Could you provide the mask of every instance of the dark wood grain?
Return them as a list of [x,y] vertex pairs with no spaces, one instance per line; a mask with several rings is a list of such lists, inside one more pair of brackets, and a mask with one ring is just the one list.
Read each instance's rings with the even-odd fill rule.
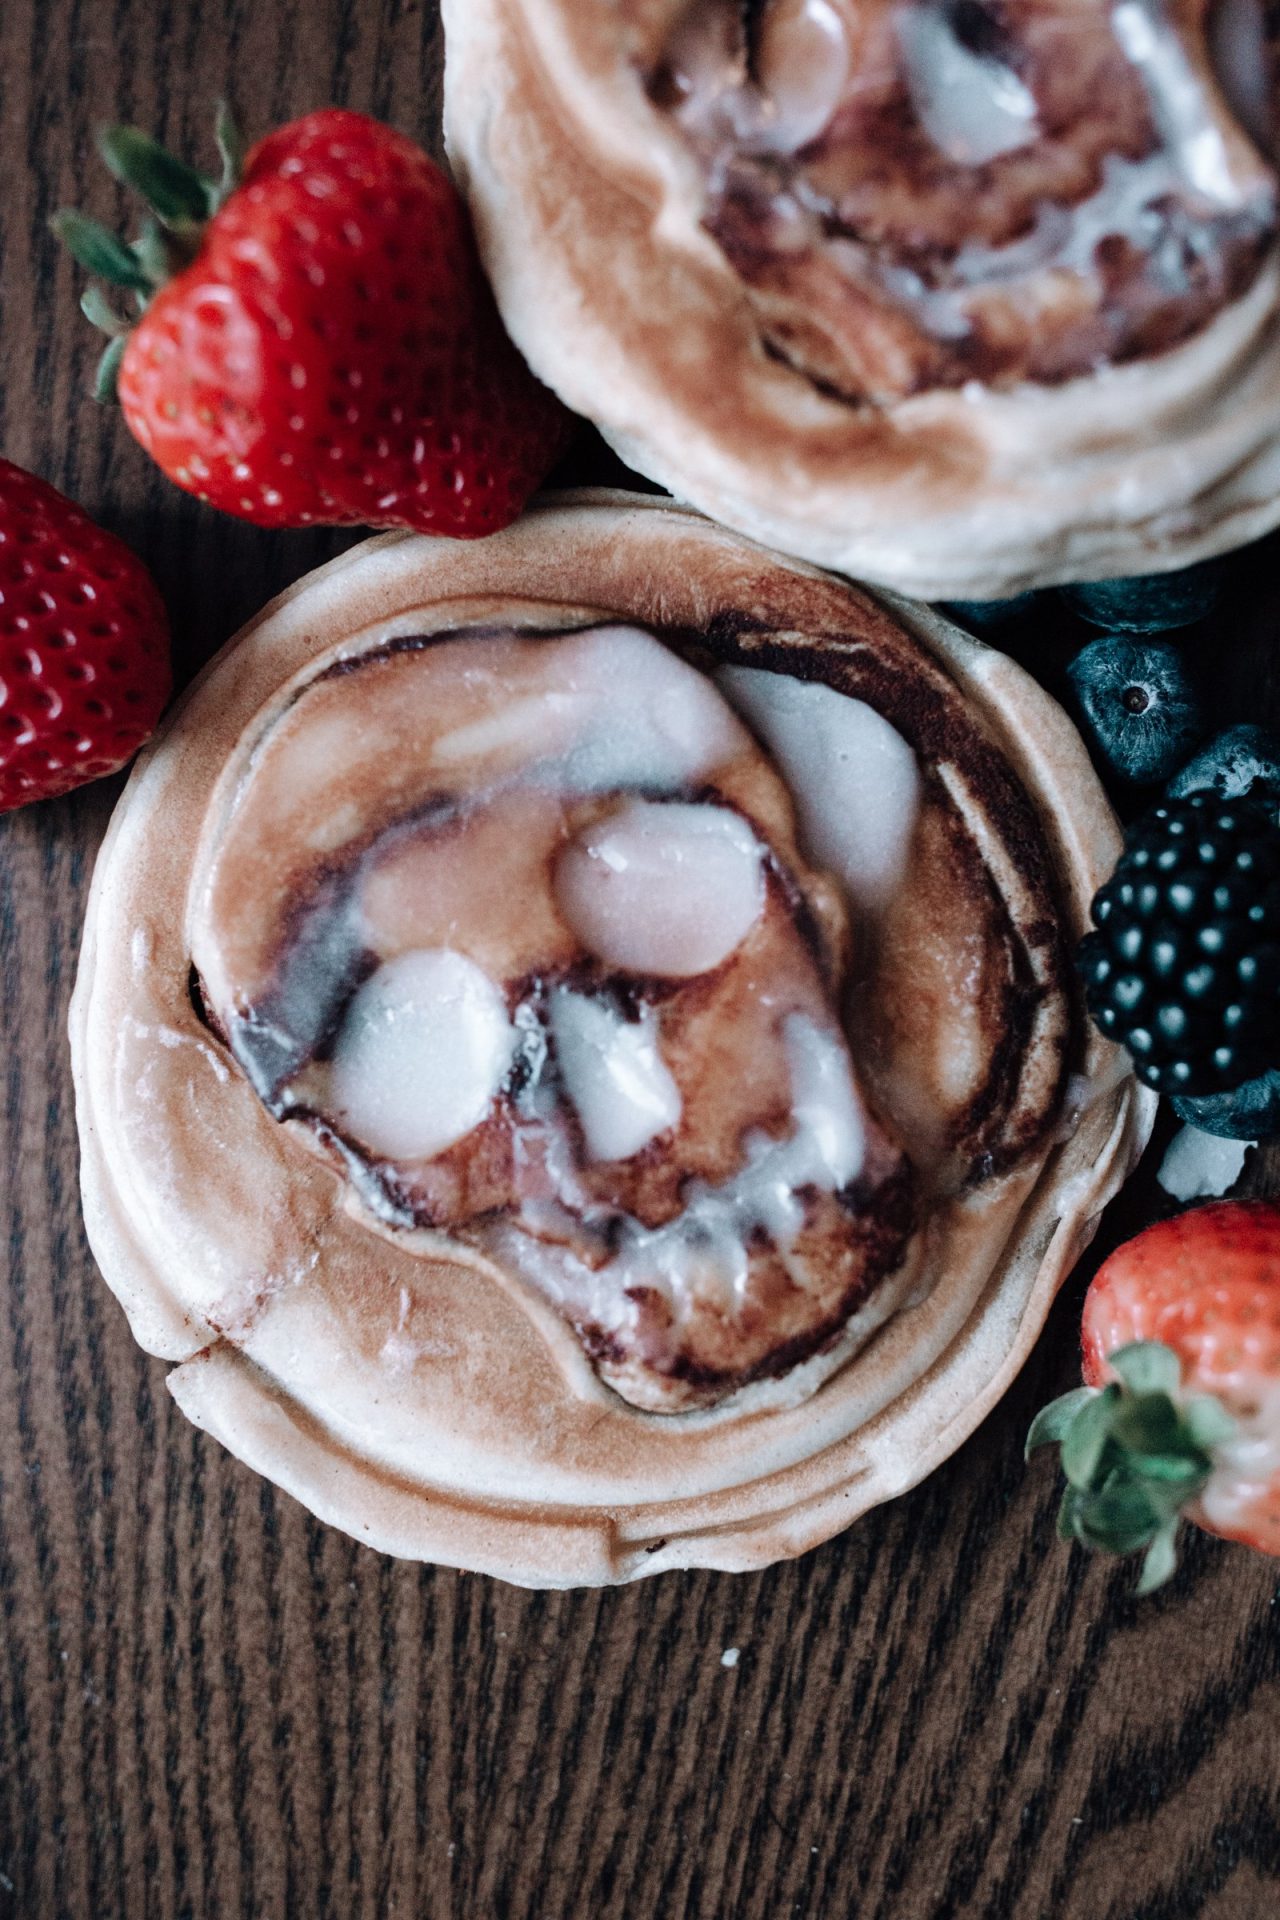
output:
[[[975,1438],[924,1486],[803,1561],[755,1577],[673,1576],[618,1593],[545,1596],[379,1558],[318,1524],[184,1423],[93,1268],[80,1223],[64,1022],[88,874],[114,795],[108,785],[0,825],[0,964],[3,1016],[0,1216],[9,1241],[0,1301],[0,1916],[30,1920],[275,1920],[276,1915],[366,1920],[855,1917],[859,1920],[1265,1920],[1280,1904],[1280,1590],[1274,1565],[1196,1535],[1168,1592],[1139,1604],[1130,1573],[1087,1564],[1053,1540],[1054,1475],[1021,1467],[1020,1444],[1032,1408],[1071,1380],[1083,1271],[1068,1287],[1023,1378]],[[188,672],[268,596],[341,544],[329,535],[264,536],[206,513],[161,484],[116,421],[85,401],[93,344],[74,308],[79,281],[45,230],[57,204],[115,205],[90,156],[95,122],[131,117],[196,150],[219,92],[256,128],[331,99],[370,109],[436,142],[441,48],[434,5],[394,0],[2,0],[0,21],[0,448],[68,489],[146,554],[168,596]],[[1273,550],[1262,552],[1200,664],[1225,705],[1275,694]],[[1149,1175],[1115,1209],[1099,1252],[1155,1212]]]

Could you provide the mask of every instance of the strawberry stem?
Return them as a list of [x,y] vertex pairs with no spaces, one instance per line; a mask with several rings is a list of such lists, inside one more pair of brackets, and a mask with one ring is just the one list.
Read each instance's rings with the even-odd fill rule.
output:
[[1044,1445],[1059,1445],[1066,1484],[1058,1518],[1059,1534],[1094,1549],[1114,1554],[1146,1553],[1137,1591],[1149,1593],[1167,1581],[1176,1565],[1175,1538],[1180,1515],[1201,1493],[1213,1469],[1213,1450],[1235,1431],[1230,1417],[1212,1396],[1180,1397],[1181,1367],[1177,1354],[1161,1343],[1139,1341],[1110,1354],[1109,1365],[1116,1379],[1100,1389],[1076,1388],[1039,1412],[1028,1433],[1027,1454]]
[[[141,195],[149,210],[136,240],[129,245],[95,220],[71,208],[55,214],[50,225],[81,266],[110,285],[132,292],[142,313],[156,291],[195,260],[206,224],[240,183],[244,147],[231,110],[224,101],[216,108],[215,137],[222,165],[217,182],[168,152],[148,135],[132,127],[107,128],[99,136],[100,151],[113,176]],[[96,286],[88,288],[80,303],[88,320],[112,337],[97,369],[94,392],[99,401],[115,400],[117,378],[130,325]]]

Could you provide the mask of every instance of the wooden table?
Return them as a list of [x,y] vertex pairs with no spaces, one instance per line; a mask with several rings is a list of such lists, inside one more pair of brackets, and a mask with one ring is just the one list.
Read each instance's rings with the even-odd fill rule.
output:
[[[0,824],[0,967],[3,971],[2,1177],[9,1265],[0,1294],[0,1917],[27,1920],[274,1920],[274,1916],[768,1920],[952,1920],[1252,1920],[1275,1914],[1280,1893],[1280,1592],[1274,1564],[1193,1535],[1172,1588],[1139,1603],[1131,1572],[1090,1564],[1054,1541],[1055,1476],[1046,1462],[1024,1472],[1020,1444],[1033,1408],[1075,1378],[1074,1332],[1086,1272],[1070,1283],[1023,1378],[974,1439],[923,1486],[802,1561],[750,1578],[690,1573],[615,1592],[544,1595],[378,1557],[318,1523],[185,1424],[95,1272],[81,1227],[64,1021],[91,861],[116,793],[111,783]],[[106,118],[133,119],[206,156],[211,102],[228,92],[252,131],[332,100],[363,108],[436,141],[442,48],[435,6],[410,0],[5,0],[0,16],[0,448],[70,491],[148,557],[168,598],[186,674],[271,594],[343,544],[331,535],[265,535],[205,511],[161,482],[115,418],[87,400],[94,338],[75,310],[81,279],[47,233],[47,216],[64,202],[121,212],[92,155],[91,128]],[[1249,596],[1250,645],[1233,635],[1238,687],[1262,685],[1269,609]],[[1113,1210],[1103,1247],[1152,1216],[1158,1201],[1149,1171]]]

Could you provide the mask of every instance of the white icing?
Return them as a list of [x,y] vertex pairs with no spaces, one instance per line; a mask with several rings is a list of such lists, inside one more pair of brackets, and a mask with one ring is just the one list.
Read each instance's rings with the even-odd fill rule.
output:
[[618,626],[591,630],[555,643],[561,653],[562,686],[581,701],[582,716],[578,734],[544,769],[544,777],[572,792],[594,792],[630,786],[675,791],[703,778],[743,749],[743,734],[732,713],[709,680],[641,629]]
[[546,676],[533,692],[513,698],[501,671],[477,666],[471,677],[478,714],[429,742],[430,763],[456,781],[466,773],[496,782],[511,776],[579,794],[635,784],[676,791],[742,750],[742,735],[732,715],[708,681],[646,631],[610,625],[538,643],[549,662],[554,653],[554,681]]
[[1218,1443],[1213,1450],[1214,1469],[1198,1503],[1212,1525],[1232,1530],[1248,1523],[1250,1511],[1280,1479],[1280,1385],[1274,1385],[1261,1396],[1255,1412],[1246,1416],[1236,1415],[1236,1431],[1228,1440]]
[[680,1090],[662,1058],[654,1015],[647,1007],[639,1020],[627,1021],[609,1001],[560,988],[551,995],[549,1014],[559,1070],[566,1094],[579,1118],[588,1155],[599,1161],[625,1160],[642,1151],[654,1138],[679,1122],[682,1109]]
[[757,66],[767,112],[766,127],[770,144],[788,152],[797,152],[820,135],[840,105],[851,79],[852,55],[848,24],[831,0],[780,0],[766,11],[760,32]]
[[849,1057],[842,1041],[801,1016],[793,1016],[786,1025],[786,1041],[796,1130],[784,1150],[778,1151],[770,1172],[775,1180],[784,1169],[793,1186],[813,1185],[839,1191],[861,1172],[865,1154],[865,1127],[851,1072]]
[[1163,9],[1157,14],[1148,0],[1119,0],[1112,13],[1113,33],[1127,56],[1144,77],[1157,127],[1178,161],[1188,181],[1207,197],[1225,208],[1241,205],[1242,197],[1221,130],[1209,113],[1204,88],[1179,37],[1172,30]]
[[901,10],[896,25],[913,105],[923,128],[935,145],[956,163],[975,167],[1024,147],[1037,137],[1037,106],[1033,95],[1014,70],[996,59],[976,53],[960,42],[951,15],[933,0]]
[[559,858],[555,880],[558,904],[571,929],[599,960],[629,972],[672,978],[693,977],[722,963],[741,942],[764,908],[764,883],[760,844],[740,815],[713,805],[629,801],[577,837]]
[[[1095,192],[1071,210],[1049,202],[1041,206],[1031,230],[1020,239],[995,247],[975,243],[962,245],[948,269],[952,285],[931,287],[914,270],[880,259],[872,249],[842,238],[829,241],[829,252],[854,278],[868,276],[899,300],[910,303],[925,327],[939,340],[964,338],[971,329],[974,295],[1053,271],[1070,272],[1086,278],[1094,274],[1098,244],[1114,235],[1126,236],[1149,251],[1158,248],[1166,221],[1158,203],[1181,190],[1187,178],[1168,151],[1162,148],[1136,161],[1111,153],[1103,159],[1101,182]],[[1160,256],[1161,273],[1174,290],[1186,291],[1186,271],[1175,252],[1165,249]],[[971,400],[987,394],[977,383],[965,395]]]
[[[1164,203],[1193,189],[1219,212],[1254,209],[1262,218],[1267,196],[1261,175],[1240,167],[1215,119],[1207,93],[1179,38],[1145,0],[1120,0],[1112,17],[1117,40],[1145,83],[1160,136],[1159,147],[1138,159],[1107,153],[1096,191],[1073,208],[1046,200],[1027,233],[1003,245],[962,244],[938,285],[864,241],[824,235],[817,209],[805,204],[803,188],[777,194],[770,243],[779,249],[811,247],[819,239],[829,259],[854,281],[877,286],[894,301],[909,306],[934,339],[960,341],[973,332],[975,303],[990,292],[1058,271],[1093,278],[1098,244],[1119,234],[1150,255],[1167,289],[1182,294],[1191,286],[1181,246],[1167,246],[1168,216]],[[1002,63],[964,47],[938,0],[922,0],[898,15],[897,32],[915,109],[927,134],[957,164],[981,164],[1038,137],[1035,101],[1019,77]],[[1243,18],[1233,30],[1237,43],[1253,31]],[[1265,48],[1259,47],[1252,71],[1262,62],[1263,86],[1267,84]],[[1237,13],[1257,0],[1230,0]],[[1247,55],[1236,46],[1236,64],[1249,65]],[[1259,101],[1255,112],[1269,116],[1269,102]]]
[[[692,1182],[683,1214],[661,1227],[649,1228],[623,1215],[614,1236],[617,1251],[601,1266],[591,1267],[564,1244],[535,1239],[505,1224],[497,1230],[501,1251],[555,1300],[607,1327],[622,1326],[633,1312],[627,1288],[659,1289],[678,1310],[691,1296],[717,1286],[731,1304],[748,1286],[752,1242],[762,1230],[786,1260],[805,1220],[804,1190],[839,1191],[858,1177],[865,1160],[865,1123],[843,1037],[799,1014],[788,1016],[784,1028],[793,1103],[794,1129],[779,1141],[761,1133],[749,1141],[742,1170],[718,1187]],[[535,1214],[527,1205],[521,1217],[526,1227],[555,1232],[555,1210],[543,1204]],[[559,1195],[565,1206],[591,1216],[570,1173]],[[792,1275],[803,1286],[805,1270],[797,1263]],[[558,1158],[552,1152],[545,1162],[554,1171]]]
[[522,755],[529,741],[554,737],[565,721],[571,727],[582,723],[584,702],[577,692],[548,688],[526,698],[502,701],[484,716],[440,735],[431,745],[432,764],[445,768],[492,756],[514,748]]
[[871,913],[884,907],[903,880],[920,802],[920,773],[914,754],[898,732],[870,706],[824,686],[753,668],[731,667],[718,671],[717,683],[769,749],[793,796],[806,852],[841,881],[853,903]]
[[380,967],[353,997],[336,1042],[331,1071],[334,1118],[373,1153],[402,1161],[428,1158],[445,1150],[480,1124],[509,1069],[517,1039],[503,997],[491,980],[465,956],[447,949],[409,951]]

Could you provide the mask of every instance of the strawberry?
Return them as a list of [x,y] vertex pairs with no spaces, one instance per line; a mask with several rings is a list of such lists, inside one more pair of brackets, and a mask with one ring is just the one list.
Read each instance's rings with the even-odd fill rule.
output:
[[153,730],[171,688],[168,623],[162,600],[147,570],[132,552],[53,487],[0,458],[0,811],[53,796],[122,767]]
[[419,146],[384,125],[354,112],[327,108],[281,128],[253,149],[240,177],[231,130],[222,122],[223,180],[215,184],[129,128],[105,134],[102,150],[114,173],[148,198],[155,215],[131,247],[77,213],[63,213],[55,224],[79,260],[137,297],[143,315],[128,333],[99,294],[89,296],[86,312],[117,335],[104,364],[132,433],[173,481],[212,505],[265,527],[372,523],[469,538],[493,532],[513,520],[566,445],[570,417],[529,371],[504,331],[482,271],[467,211],[455,187]]
[[1280,1205],[1226,1201],[1193,1209],[1143,1231],[1108,1258],[1089,1287],[1082,1320],[1084,1386],[1044,1408],[1031,1427],[1027,1449],[1058,1441],[1067,1481],[1059,1531],[1088,1545],[1119,1553],[1147,1549],[1140,1592],[1167,1580],[1174,1567],[1174,1538],[1181,1513],[1209,1531],[1280,1556]]

